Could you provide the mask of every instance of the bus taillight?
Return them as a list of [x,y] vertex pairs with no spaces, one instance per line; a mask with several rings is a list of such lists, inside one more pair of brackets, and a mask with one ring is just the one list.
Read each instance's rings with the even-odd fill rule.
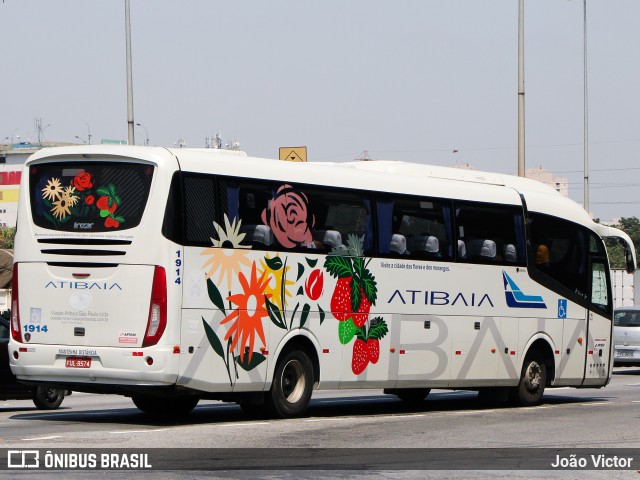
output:
[[11,314],[11,330],[13,339],[18,342],[22,343],[22,337],[21,333],[19,313],[18,292],[18,264],[16,263],[13,268],[12,287]]
[[164,332],[167,320],[167,289],[165,268],[159,266],[155,266],[151,295],[150,307],[147,327],[144,339],[141,347],[151,346],[157,344]]

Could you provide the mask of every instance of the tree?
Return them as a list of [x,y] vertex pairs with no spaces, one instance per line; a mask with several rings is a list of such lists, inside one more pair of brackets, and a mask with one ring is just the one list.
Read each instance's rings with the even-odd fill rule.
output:
[[16,231],[16,227],[7,227],[3,228],[0,228],[0,249],[14,249],[14,242]]

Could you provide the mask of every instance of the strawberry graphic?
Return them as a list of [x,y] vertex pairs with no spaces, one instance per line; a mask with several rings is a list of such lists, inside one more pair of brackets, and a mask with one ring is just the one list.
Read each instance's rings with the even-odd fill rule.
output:
[[368,359],[371,363],[375,364],[379,361],[380,349],[379,340],[377,339],[370,338],[367,340],[368,352]]
[[351,286],[352,276],[338,278],[334,292],[332,296],[330,306],[333,315],[338,321],[343,321],[351,316]]
[[358,338],[355,342],[353,347],[352,368],[353,373],[357,375],[361,374],[366,368],[369,362],[369,352],[367,343],[363,339]]
[[385,336],[388,331],[386,323],[381,317],[377,317],[371,320],[371,326],[367,331],[366,327],[356,329],[357,334],[357,338],[353,345],[352,370],[357,376],[365,370],[369,363],[375,364],[378,362],[380,354],[380,347],[379,340]]
[[361,295],[361,301],[356,313],[354,313],[352,317],[355,325],[359,328],[365,324],[369,314],[371,303],[365,294],[363,288],[360,289]]

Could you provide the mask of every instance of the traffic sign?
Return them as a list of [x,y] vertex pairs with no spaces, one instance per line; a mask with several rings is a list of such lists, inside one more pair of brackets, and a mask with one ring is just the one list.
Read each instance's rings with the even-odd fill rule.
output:
[[279,156],[280,160],[288,161],[301,162],[307,162],[307,149],[306,145],[301,147],[279,147]]

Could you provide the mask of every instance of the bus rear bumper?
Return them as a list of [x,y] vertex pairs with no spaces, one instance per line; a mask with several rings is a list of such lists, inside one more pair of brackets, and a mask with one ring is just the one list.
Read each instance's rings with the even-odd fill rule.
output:
[[24,345],[12,343],[9,349],[11,371],[22,381],[50,383],[67,386],[74,385],[73,390],[88,391],[84,384],[92,390],[99,385],[105,385],[129,387],[142,386],[168,386],[175,385],[179,366],[179,354],[174,353],[173,347],[161,346],[150,349],[131,349],[107,347],[90,348],[79,346]]

